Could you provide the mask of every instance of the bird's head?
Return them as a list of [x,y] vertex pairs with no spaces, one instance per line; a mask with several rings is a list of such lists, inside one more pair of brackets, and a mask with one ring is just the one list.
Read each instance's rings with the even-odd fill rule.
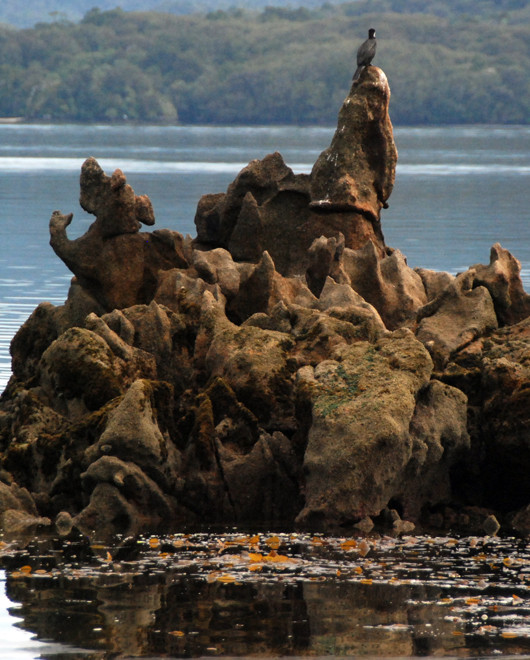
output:
[[371,39],[375,38],[376,34],[376,30],[372,28],[370,28],[368,33],[368,37]]

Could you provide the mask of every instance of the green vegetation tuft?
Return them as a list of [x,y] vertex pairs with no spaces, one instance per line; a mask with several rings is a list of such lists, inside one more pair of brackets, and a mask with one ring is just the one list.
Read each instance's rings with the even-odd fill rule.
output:
[[0,26],[0,116],[50,121],[109,122],[128,120],[156,122],[261,124],[335,124],[338,110],[350,87],[357,48],[371,26],[377,28],[378,50],[374,63],[386,72],[392,89],[391,114],[394,124],[528,123],[530,116],[530,6],[523,0],[376,0],[362,0],[337,5],[325,4],[320,9],[267,7],[262,12],[237,9],[202,14],[176,15],[168,13],[90,10],[78,24],[66,21],[39,24],[29,30]]

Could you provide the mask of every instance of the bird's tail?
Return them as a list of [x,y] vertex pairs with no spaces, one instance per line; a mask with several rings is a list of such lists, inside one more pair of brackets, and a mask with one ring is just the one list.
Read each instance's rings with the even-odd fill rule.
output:
[[359,65],[361,66],[358,66],[352,78],[352,81],[356,81],[360,76],[361,73],[364,68],[364,65]]

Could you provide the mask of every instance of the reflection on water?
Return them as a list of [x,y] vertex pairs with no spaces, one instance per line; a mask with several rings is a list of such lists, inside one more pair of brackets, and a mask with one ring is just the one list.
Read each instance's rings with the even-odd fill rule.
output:
[[[33,640],[31,634],[17,627],[17,623],[21,621],[10,617],[3,617],[0,621],[0,660],[26,660],[31,657],[37,656],[41,650],[42,644]],[[0,607],[4,610],[13,606],[4,593],[4,587],[5,585],[0,572]]]
[[430,655],[475,656],[530,653],[530,556],[526,543],[513,539],[424,537],[353,539],[287,534],[251,536],[234,533],[221,536],[200,533],[159,538],[122,539],[112,544],[90,543],[86,538],[32,540],[25,544],[3,543],[2,560],[7,572],[7,595],[15,604],[24,629],[35,634],[38,639],[61,644],[61,658],[79,657],[82,649],[92,658],[119,657],[176,657],[264,655],[318,655],[409,656]]

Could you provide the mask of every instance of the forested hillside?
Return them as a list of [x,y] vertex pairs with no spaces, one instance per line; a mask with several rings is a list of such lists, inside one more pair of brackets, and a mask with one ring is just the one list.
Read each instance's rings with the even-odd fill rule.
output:
[[[111,10],[118,6],[126,11],[162,11],[177,14],[202,13],[233,8],[260,9],[270,5],[294,8],[300,7],[315,8],[323,4],[323,0],[61,0],[59,11],[57,0],[26,0],[22,5],[20,0],[3,0],[0,4],[0,23],[5,23],[20,27],[30,27],[39,22],[49,22],[61,20],[79,20],[90,10],[96,7],[102,10]],[[401,13],[423,12],[447,17],[463,14],[477,16],[499,18],[502,13],[527,7],[529,0],[376,0],[370,4],[374,11],[393,11]],[[327,4],[341,3],[345,0],[327,0]],[[366,4],[360,0],[359,5]]]
[[[348,91],[355,66],[355,51],[370,26],[377,28],[378,50],[374,63],[386,71],[392,88],[391,115],[395,124],[454,123],[528,123],[530,116],[530,10],[528,2],[517,0],[454,0],[448,3],[435,0],[376,0],[324,6],[317,10],[268,7],[260,12],[233,10],[181,16],[154,12],[90,11],[79,23],[59,22],[39,24],[31,29],[0,28],[0,116],[21,116],[29,120],[78,121],[176,121],[200,123],[334,123],[339,105]],[[465,12],[478,4],[481,14]]]
[[[114,9],[118,6],[125,11],[160,11],[178,14],[205,13],[221,9],[225,10],[235,7],[250,9],[261,9],[268,5],[297,7],[302,6],[313,8],[321,5],[323,0],[265,0],[63,0],[59,3],[55,0],[26,0],[22,6],[20,0],[1,0],[0,5],[0,23],[4,23],[19,27],[33,27],[37,22],[78,21],[89,11],[95,7],[103,11]],[[332,0],[332,2],[339,2],[342,0]]]

